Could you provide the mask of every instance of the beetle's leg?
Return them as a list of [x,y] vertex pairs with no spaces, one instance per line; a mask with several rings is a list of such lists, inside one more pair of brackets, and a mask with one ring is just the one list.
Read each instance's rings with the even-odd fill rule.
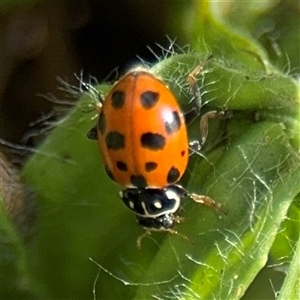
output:
[[[232,114],[232,111],[219,111],[216,110],[207,112],[201,117],[200,122],[200,132],[201,138],[200,136],[200,141],[194,141],[190,142],[190,148],[192,152],[193,153],[199,151],[205,142],[207,138],[208,132],[208,120],[211,119],[217,118],[218,119],[226,119],[231,118]],[[196,118],[199,114],[198,114],[196,109],[192,109],[192,110],[186,113],[185,115],[186,123],[188,124]]]
[[141,243],[144,238],[148,235],[151,235],[151,231],[147,230],[148,231],[145,231],[142,235],[137,238],[136,244],[138,249],[142,248],[141,247]]
[[197,78],[198,74],[202,73],[207,61],[213,57],[212,55],[209,55],[205,60],[198,65],[196,67],[188,76],[188,83],[193,93],[196,106],[195,108],[198,113],[198,115],[200,114],[202,107],[202,101],[201,94],[198,87],[197,82]]
[[[189,238],[186,235],[182,234],[171,228],[168,229],[163,231],[159,231],[162,232],[167,232],[171,234],[174,234],[181,237],[182,238],[186,240],[192,244],[193,244]],[[136,242],[137,247],[140,251],[141,248],[141,245],[142,241],[146,236],[151,235],[151,231],[150,230],[146,230],[141,236],[139,236]],[[175,222],[178,223],[183,220],[183,218],[178,216],[178,217],[175,218]]]
[[215,201],[211,198],[207,196],[203,195],[199,195],[194,193],[192,193],[188,195],[188,196],[197,203],[202,204],[206,206],[211,207],[217,211],[219,213],[227,214],[226,213],[228,212],[222,208],[222,206],[221,204]]
[[197,80],[197,75],[202,72],[204,68],[207,61],[212,58],[212,55],[209,55],[203,62],[196,66],[196,68],[192,70],[192,72],[188,75],[188,79],[187,80],[193,94],[193,100],[195,103],[195,107],[190,110],[189,112],[185,113],[185,120],[187,124],[189,124],[196,118],[200,115],[202,107],[202,100],[200,91],[198,87]]
[[[97,124],[94,126],[88,131],[87,136],[88,138],[92,140],[96,140],[98,139],[97,128]],[[97,113],[98,117],[99,116],[102,110],[102,102],[98,101],[100,102],[95,106]]]
[[231,115],[232,114],[226,111],[219,111],[213,110],[215,111],[210,111],[206,113],[201,117],[200,122],[200,136],[201,134],[200,142],[200,146],[203,146],[207,138],[208,132],[208,120],[211,119],[225,119],[230,117]]
[[[211,55],[200,64],[190,73],[188,77],[188,81],[189,85],[192,90],[194,97],[195,107],[185,114],[185,119],[187,124],[191,123],[192,121],[200,115],[202,107],[202,103],[201,94],[198,87],[196,78],[199,73],[203,72],[204,67],[207,61],[213,57]],[[231,117],[232,113],[228,111],[219,111],[213,110],[215,111],[210,111],[206,113],[201,117],[200,122],[200,132],[201,136],[200,141],[200,148],[205,142],[207,138],[208,132],[208,120],[214,118],[226,119]],[[193,143],[192,144],[192,151],[194,150]]]
[[201,149],[201,145],[199,141],[197,140],[193,140],[195,141],[190,141],[189,144],[189,155],[191,155],[195,153],[199,153],[199,152]]
[[87,135],[88,139],[95,140],[99,139],[98,138],[97,129],[97,125],[94,126],[88,131]]

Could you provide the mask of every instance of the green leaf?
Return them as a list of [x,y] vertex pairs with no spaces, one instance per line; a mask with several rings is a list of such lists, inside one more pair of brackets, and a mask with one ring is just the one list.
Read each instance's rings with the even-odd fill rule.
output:
[[299,227],[300,219],[300,211],[299,206],[297,203],[297,198],[300,198],[298,193],[298,197],[295,198],[295,200],[290,207],[285,220],[282,222],[281,227],[277,235],[271,250],[270,255],[273,261],[278,263],[282,263],[282,260],[287,258],[291,259],[295,252],[295,248],[300,235],[300,225]]
[[300,285],[299,281],[300,273],[299,259],[300,247],[300,239],[298,239],[297,244],[293,258],[289,267],[289,269],[283,285],[278,298],[279,300],[288,299],[296,299],[299,297],[300,293]]

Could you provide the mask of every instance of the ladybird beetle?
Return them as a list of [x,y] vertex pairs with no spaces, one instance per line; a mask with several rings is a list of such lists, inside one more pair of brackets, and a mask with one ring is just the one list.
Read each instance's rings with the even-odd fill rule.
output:
[[[106,172],[111,179],[127,188],[119,193],[126,206],[136,214],[137,222],[147,231],[167,231],[177,233],[172,228],[174,224],[180,222],[180,218],[177,214],[180,207],[181,198],[189,197],[195,201],[218,209],[220,205],[207,196],[188,193],[184,188],[177,184],[187,168],[189,153],[189,144],[186,123],[200,114],[201,106],[201,100],[195,77],[201,70],[203,66],[199,65],[189,76],[189,83],[193,91],[196,105],[190,112],[184,114],[179,106],[178,102],[170,90],[163,82],[148,71],[139,69],[130,71],[115,84],[104,100],[99,110],[98,122],[88,133],[89,139],[97,139],[104,163]],[[205,114],[200,120],[202,138],[199,145],[203,144],[207,135],[207,120],[212,117],[223,116],[223,112],[212,111]],[[141,237],[137,243],[140,244]]]

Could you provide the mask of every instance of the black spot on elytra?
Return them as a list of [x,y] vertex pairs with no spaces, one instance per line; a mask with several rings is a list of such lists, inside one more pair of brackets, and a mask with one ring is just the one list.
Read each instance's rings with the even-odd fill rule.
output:
[[140,99],[142,106],[146,109],[150,109],[156,105],[158,101],[159,97],[159,94],[157,92],[147,91],[143,93],[142,93],[140,97]]
[[111,96],[111,102],[112,106],[116,109],[121,109],[123,106],[125,102],[126,94],[122,91],[114,91]]
[[183,150],[182,150],[180,154],[182,158],[184,156],[186,152]]
[[105,170],[108,176],[111,180],[115,181],[115,179],[111,171],[108,167],[109,166],[105,165]]
[[98,122],[98,128],[101,134],[103,135],[105,131],[106,127],[106,123],[105,116],[103,112],[103,110],[100,114]]
[[172,134],[176,132],[180,129],[181,123],[180,117],[177,111],[173,111],[170,118],[164,122],[166,131],[168,134]]
[[127,172],[128,170],[127,164],[121,161],[117,161],[116,164],[117,167],[120,171]]
[[172,167],[169,171],[167,177],[167,182],[170,184],[174,183],[179,179],[180,175],[180,173],[178,169],[174,167]]
[[145,163],[145,168],[146,172],[150,172],[156,169],[157,169],[158,165],[157,163],[153,162],[149,162]]
[[120,133],[116,131],[112,131],[107,134],[105,138],[106,145],[108,149],[117,150],[125,148],[125,136]]
[[165,141],[165,137],[161,136],[163,135],[147,132],[149,133],[144,133],[141,137],[140,141],[143,148],[147,148],[151,150],[160,150],[164,148],[166,142]]
[[147,182],[144,176],[140,175],[132,175],[130,179],[131,179],[131,184],[136,187],[139,188],[143,188],[147,187]]

